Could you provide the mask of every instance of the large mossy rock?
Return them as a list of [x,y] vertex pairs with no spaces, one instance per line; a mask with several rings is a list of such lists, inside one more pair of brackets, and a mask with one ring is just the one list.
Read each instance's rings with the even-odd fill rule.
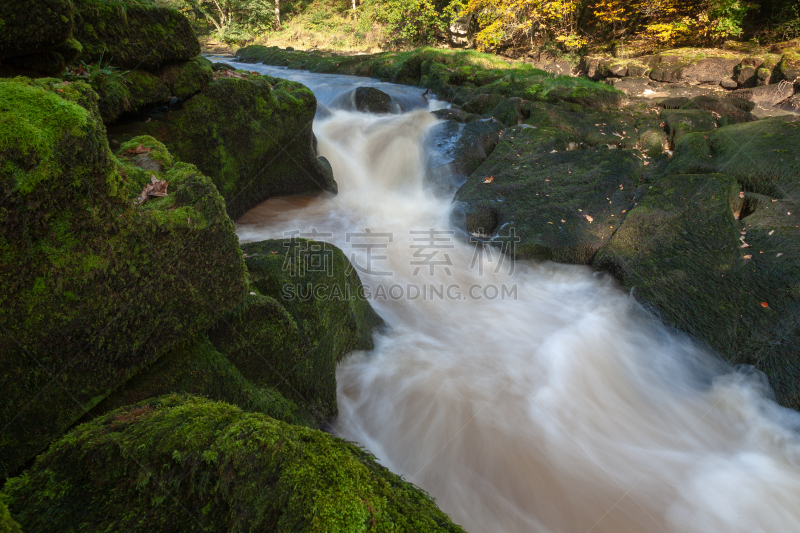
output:
[[685,136],[678,144],[666,171],[667,175],[656,182],[605,247],[599,251],[593,264],[618,276],[634,296],[670,324],[694,336],[732,363],[753,365],[767,375],[780,404],[800,409],[800,232],[800,121],[790,118],[774,118],[722,127],[708,134],[692,133]]
[[186,103],[182,110],[170,112],[168,126],[153,125],[157,137],[165,142],[178,158],[194,164],[212,179],[225,200],[228,213],[234,220],[268,197],[319,191],[337,192],[330,165],[315,154],[312,124],[316,108],[316,99],[311,91],[299,83],[262,76],[254,76],[249,79],[223,78],[213,82]]
[[719,174],[704,175],[672,175],[649,187],[646,195],[630,213],[608,244],[599,251],[594,261],[595,267],[614,273],[628,289],[633,288],[636,299],[651,305],[668,324],[693,333],[705,342],[721,340],[714,348],[724,348],[723,353],[729,353],[737,328],[737,314],[742,298],[739,290],[729,290],[737,276],[737,268],[743,254],[738,251],[738,227],[733,215],[733,207],[740,189],[733,179]]
[[260,414],[244,412],[233,406],[194,397],[167,396],[126,407],[79,426],[40,456],[28,472],[5,483],[10,509],[26,531],[113,531],[132,530],[169,532],[202,531],[278,531],[321,532],[336,531],[461,532],[426,493],[379,465],[372,456],[357,446],[316,430],[289,425]]
[[231,404],[250,412],[257,412],[291,424],[311,425],[314,421],[307,412],[290,400],[285,399],[275,388],[258,386],[242,375],[226,356],[215,349],[204,335],[181,343],[163,355],[153,364],[132,378],[101,402],[84,419],[89,420],[115,409],[151,398],[171,393],[192,394]]
[[[36,454],[89,409],[173,344],[210,326],[219,314],[239,303],[244,291],[244,265],[233,224],[213,183],[193,166],[181,162],[156,173],[128,163],[120,164],[109,150],[94,93],[87,84],[17,78],[0,82],[0,185],[4,200],[0,214],[0,283],[4,289],[0,293],[0,364],[5,370],[0,377],[0,425],[4,428],[0,441],[0,474],[11,472]],[[168,195],[137,206],[132,202],[154,175],[169,182]]]
[[142,3],[123,2],[118,0],[73,0],[75,15],[74,37],[81,43],[83,49],[79,57],[85,62],[108,64],[125,69],[155,70],[163,65],[173,62],[187,61],[200,54],[200,46],[194,31],[184,15],[175,10]]
[[172,98],[186,99],[200,92],[212,79],[211,62],[201,56],[186,62],[170,64],[154,73],[143,70],[138,70],[116,73],[91,79],[90,83],[99,96],[99,109],[104,123],[109,124],[126,115],[130,115],[155,106],[169,103]]
[[569,151],[569,146],[577,140],[572,134],[557,128],[538,128],[522,125],[504,131],[500,142],[489,157],[470,177],[457,193],[456,200],[464,203],[466,229],[472,234],[489,238],[501,243],[509,239],[520,239],[514,249],[517,258],[542,259],[581,264],[589,263],[597,250],[614,232],[635,200],[635,191],[642,173],[642,161],[634,152],[607,148]]
[[357,273],[341,250],[327,243],[302,239],[285,239],[243,244],[252,292],[241,304],[227,314],[208,334],[212,342],[250,380],[258,386],[275,388],[284,396],[309,412],[319,424],[337,415],[335,370],[344,355],[354,350],[369,350],[373,347],[372,330],[383,322],[364,297],[362,286]]
[[73,22],[73,3],[68,0],[4,0],[0,6],[0,74],[32,72],[47,75],[55,75],[63,71],[66,63],[74,59],[80,49],[80,45],[72,38]]

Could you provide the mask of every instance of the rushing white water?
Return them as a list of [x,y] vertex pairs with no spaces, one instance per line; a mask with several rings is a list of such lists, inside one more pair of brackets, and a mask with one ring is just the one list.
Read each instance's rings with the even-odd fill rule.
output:
[[[331,161],[340,192],[338,196],[269,200],[246,215],[236,224],[242,241],[281,237],[288,231],[318,231],[374,274],[360,273],[376,309],[387,322],[372,352],[351,354],[337,370],[340,414],[334,432],[368,447],[386,465],[432,494],[445,511],[470,532],[800,532],[800,443],[797,432],[799,414],[781,408],[765,398],[768,393],[759,374],[736,371],[644,315],[632,299],[606,278],[584,268],[551,264],[501,264],[497,254],[476,256],[476,247],[449,234],[450,198],[436,198],[425,185],[427,133],[436,120],[424,109],[383,117],[335,109],[314,124],[321,154]],[[278,75],[300,79],[319,92],[322,102],[337,102],[330,80],[343,92],[364,81],[281,71]],[[358,243],[387,244],[371,250],[373,261]],[[437,248],[423,248],[433,227]],[[277,70],[249,64],[248,68],[275,74]],[[392,236],[364,237],[365,229]],[[401,93],[410,89],[385,87]]]

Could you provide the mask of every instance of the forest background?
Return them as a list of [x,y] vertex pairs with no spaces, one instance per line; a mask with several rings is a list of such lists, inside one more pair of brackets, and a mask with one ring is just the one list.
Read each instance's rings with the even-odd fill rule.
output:
[[178,9],[188,16],[200,36],[208,42],[228,45],[261,44],[344,51],[372,51],[404,49],[424,45],[452,45],[454,31],[469,33],[469,48],[514,56],[527,49],[549,49],[580,54],[596,50],[622,54],[624,50],[641,53],[678,46],[718,46],[727,41],[748,42],[758,46],[800,38],[800,0],[413,0],[126,0],[131,3],[156,3]]

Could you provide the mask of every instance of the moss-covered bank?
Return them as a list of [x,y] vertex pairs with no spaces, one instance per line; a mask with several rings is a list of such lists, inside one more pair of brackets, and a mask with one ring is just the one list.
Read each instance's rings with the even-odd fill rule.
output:
[[[3,334],[0,346],[0,364],[6,370],[0,377],[3,400],[0,410],[0,474],[13,471],[107,395],[170,346],[209,327],[223,311],[237,305],[244,292],[244,264],[232,223],[226,214],[224,202],[211,181],[193,166],[178,162],[159,173],[127,163],[120,165],[109,150],[95,95],[86,84],[18,78],[0,81],[0,184],[4,201],[0,214],[0,324]],[[169,182],[167,197],[153,198],[138,206],[132,202],[154,175]]]
[[543,101],[567,101],[591,107],[619,107],[625,96],[611,87],[582,78],[553,75],[525,63],[508,61],[493,55],[469,51],[458,51],[424,48],[408,52],[389,52],[371,55],[347,56],[328,56],[313,52],[289,51],[252,44],[235,52],[240,61],[255,62],[325,73],[338,73],[374,77],[398,83],[430,88],[441,98],[462,105],[485,95],[493,95]]
[[438,509],[427,494],[382,467],[368,453],[354,445],[315,430],[289,425],[257,413],[247,413],[230,405],[192,397],[169,396],[142,402],[113,412],[74,429],[42,455],[28,472],[5,483],[11,511],[26,531],[147,530],[166,532],[205,531],[293,531],[306,532],[355,531],[462,532]]

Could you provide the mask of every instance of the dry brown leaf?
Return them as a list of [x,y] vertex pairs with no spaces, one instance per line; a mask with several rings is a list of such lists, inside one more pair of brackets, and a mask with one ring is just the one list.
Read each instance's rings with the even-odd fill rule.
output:
[[158,180],[155,175],[151,175],[151,183],[145,185],[139,198],[133,201],[140,206],[145,203],[150,197],[163,197],[167,196],[167,188],[168,182],[165,180]]
[[487,184],[492,183],[493,179],[493,176],[491,176],[484,179],[486,180],[482,183]]

